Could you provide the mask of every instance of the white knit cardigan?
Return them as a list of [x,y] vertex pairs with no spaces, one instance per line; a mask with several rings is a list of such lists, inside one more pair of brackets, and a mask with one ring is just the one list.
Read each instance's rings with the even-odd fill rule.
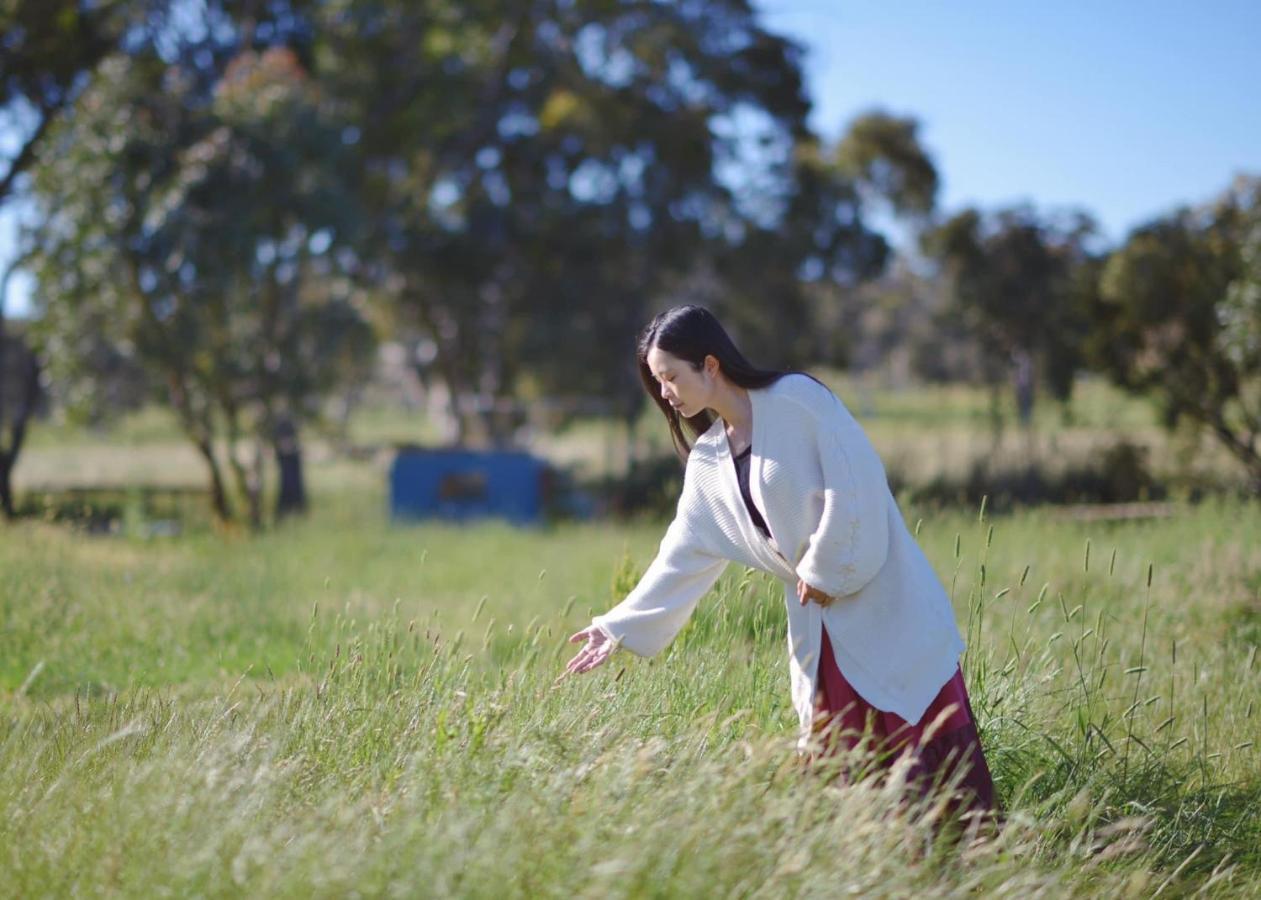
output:
[[[783,581],[787,611],[791,695],[801,726],[799,746],[804,748],[811,732],[822,625],[826,626],[838,667],[857,693],[875,707],[916,723],[955,670],[964,647],[944,586],[908,530],[890,490],[880,459],[856,420],[828,388],[806,376],[791,373],[764,389],[751,389],[752,413],[751,494],[772,535],[769,540],[753,523],[743,502],[722,419],[696,440],[689,456],[677,512],[644,576],[619,605],[592,620],[615,642],[641,656],[654,655],[670,643],[730,561],[771,573]],[[797,578],[837,598],[825,608],[813,601],[802,607],[796,596]]]

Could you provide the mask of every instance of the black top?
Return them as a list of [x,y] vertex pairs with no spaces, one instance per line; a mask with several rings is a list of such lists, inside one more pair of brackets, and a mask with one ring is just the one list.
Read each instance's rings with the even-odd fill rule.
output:
[[770,533],[764,519],[756,507],[751,495],[750,480],[751,445],[739,454],[733,457],[737,473],[740,490],[745,505],[753,522],[766,536],[770,538]]

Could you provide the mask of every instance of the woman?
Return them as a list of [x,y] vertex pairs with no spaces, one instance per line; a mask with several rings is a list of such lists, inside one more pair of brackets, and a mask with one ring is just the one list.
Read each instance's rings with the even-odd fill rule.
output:
[[[945,590],[906,527],[888,487],[882,463],[857,422],[829,388],[806,374],[755,369],[741,354],[711,312],[686,305],[656,316],[641,336],[637,353],[641,378],[667,419],[675,445],[686,464],[682,496],[656,558],[627,598],[569,639],[587,644],[566,666],[569,673],[583,673],[605,662],[619,646],[648,657],[668,645],[730,560],[771,573],[785,582],[792,698],[801,724],[799,747],[804,752],[828,752],[872,739],[885,766],[906,753],[911,773],[925,788],[960,771],[966,806],[982,811],[994,808],[993,786],[981,749],[958,662],[964,647]],[[696,438],[689,448],[683,422]]]

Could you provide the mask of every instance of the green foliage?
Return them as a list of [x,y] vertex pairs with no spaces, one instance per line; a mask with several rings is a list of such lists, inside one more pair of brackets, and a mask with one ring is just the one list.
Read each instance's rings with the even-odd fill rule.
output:
[[897,477],[891,477],[891,485],[896,495],[918,506],[945,508],[979,505],[986,497],[991,510],[1007,512],[1014,509],[1053,504],[1118,504],[1163,500],[1169,491],[1151,472],[1146,447],[1137,445],[1123,437],[1094,454],[1089,461],[1051,471],[1046,464],[1026,459],[1014,467],[1002,466],[987,458],[976,459],[961,476],[941,473],[923,483],[907,484]]
[[216,513],[230,517],[223,474],[229,466],[252,523],[261,522],[261,446],[269,446],[281,420],[310,421],[333,386],[365,377],[374,342],[351,277],[346,234],[357,226],[352,191],[338,173],[346,164],[339,129],[329,122],[316,90],[292,52],[276,49],[239,54],[207,84],[187,70],[150,55],[115,55],[104,63],[70,119],[51,136],[59,152],[45,159],[36,172],[37,197],[47,215],[31,234],[40,330],[66,404],[96,407],[110,382],[99,377],[102,352],[143,368],[178,415],[186,435],[206,458]]
[[1081,212],[1061,219],[1039,215],[1030,208],[1013,208],[988,215],[968,208],[925,234],[922,242],[927,253],[940,262],[953,306],[986,356],[989,382],[1000,381],[1012,362],[1026,357],[1033,366],[1035,380],[1045,383],[1058,400],[1068,398],[1075,373],[1082,368],[1081,346],[1089,325],[1088,312],[1099,265],[1089,249],[1096,226]]
[[624,553],[618,563],[613,575],[611,585],[610,598],[613,603],[619,602],[631,592],[643,575],[643,570],[636,564],[628,553]]
[[[1240,372],[1261,372],[1261,204],[1253,207],[1249,220],[1242,226],[1240,244],[1240,272],[1227,288],[1226,295],[1219,311],[1221,322],[1220,342],[1222,351]],[[1261,384],[1251,383],[1240,386],[1242,391],[1255,392]],[[1253,395],[1245,401],[1255,410],[1257,399]]]
[[683,481],[683,469],[676,454],[670,451],[647,459],[634,461],[623,476],[611,478],[601,489],[607,501],[610,513],[617,516],[647,516],[653,518],[669,518],[677,505]]
[[[431,9],[393,0],[378,4],[332,3],[313,11],[319,77],[354,125],[374,221],[367,254],[374,260],[398,323],[423,335],[435,351],[428,373],[456,395],[479,394],[485,402],[523,393],[606,398],[613,413],[631,418],[644,401],[628,361],[631,339],[659,305],[690,300],[709,303],[741,334],[758,340],[767,359],[802,360],[814,349],[811,314],[798,274],[804,268],[850,284],[878,271],[886,255],[885,243],[866,226],[853,178],[824,163],[807,123],[798,47],[764,29],[747,2],[636,4],[543,2],[506,16],[498,3],[437,4]],[[462,437],[504,440],[505,423],[455,404]]]
[[44,220],[27,237],[39,286],[35,297],[60,403],[79,411],[107,409],[100,372],[144,372],[144,388],[169,401],[206,462],[216,509],[229,516],[229,476],[257,522],[261,449],[282,419],[310,420],[332,389],[363,379],[372,348],[369,319],[433,350],[423,376],[448,387],[460,438],[510,441],[519,419],[503,412],[518,397],[604,398],[605,411],[630,420],[644,401],[628,361],[627,339],[664,303],[707,301],[770,361],[804,364],[821,350],[816,305],[803,280],[852,286],[882,270],[889,247],[864,221],[866,206],[886,193],[896,208],[924,212],[936,178],[911,120],[863,119],[848,146],[852,172],[809,131],[798,46],[764,29],[747,2],[623,4],[549,1],[510,11],[498,3],[294,2],[119,5],[130,18],[116,49],[99,60],[41,146],[33,187]]
[[36,161],[45,135],[57,115],[72,102],[79,88],[99,62],[114,49],[125,30],[129,14],[139,11],[145,4],[131,0],[109,0],[93,3],[68,2],[64,0],[5,0],[0,5],[0,49],[3,53],[3,66],[0,70],[0,105],[10,124],[18,125],[18,151],[7,163],[0,185],[0,204],[7,201],[18,181]]
[[[762,30],[744,3],[678,4],[539,3],[506,17],[500,4],[441,4],[426,10],[406,2],[330,4],[314,12],[321,78],[358,132],[368,201],[376,213],[368,248],[402,322],[423,334],[436,349],[432,373],[456,395],[478,393],[490,400],[512,396],[526,371],[534,388],[552,395],[604,396],[635,408],[638,388],[626,375],[625,354],[610,353],[647,320],[652,298],[670,289],[729,223],[733,233],[749,221],[737,202],[764,203],[758,196],[735,197],[714,175],[752,136],[718,140],[711,130],[745,106],[769,141],[782,143],[800,129],[806,109],[792,47]],[[500,422],[455,406],[464,437],[503,440]]]
[[919,123],[913,118],[896,116],[877,109],[858,117],[850,125],[836,150],[836,162],[840,168],[879,197],[885,198],[896,212],[903,215],[924,216],[935,211],[939,182],[937,172],[919,140]]
[[[17,148],[6,160],[0,183],[0,208],[10,200],[38,159],[54,120],[68,107],[101,60],[114,49],[126,29],[128,15],[139,11],[143,4],[132,0],[112,0],[89,4],[43,0],[4,0],[0,5],[0,111],[6,125],[5,143]],[[34,341],[26,340],[19,345],[7,335],[4,318],[10,275],[28,260],[21,253],[0,272],[0,513],[7,517],[15,514],[10,479],[25,440],[27,422],[41,396],[42,367]]]
[[1156,397],[1170,426],[1185,418],[1207,431],[1248,468],[1254,480],[1261,484],[1261,393],[1261,308],[1257,242],[1261,224],[1261,180],[1244,178],[1205,208],[1184,210],[1139,229],[1109,258],[1102,277],[1091,348],[1094,363],[1121,385]]

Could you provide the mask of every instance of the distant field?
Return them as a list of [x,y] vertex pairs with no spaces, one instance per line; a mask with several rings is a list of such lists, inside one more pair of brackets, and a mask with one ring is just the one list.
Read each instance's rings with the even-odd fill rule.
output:
[[1254,895],[1261,890],[1261,712],[1254,707],[1261,688],[1261,504],[1182,506],[1170,520],[1090,526],[1032,512],[980,522],[975,512],[906,514],[952,596],[970,645],[964,666],[1009,823],[999,840],[960,856],[930,842],[931,825],[878,786],[825,787],[793,763],[782,600],[765,578],[731,567],[672,648],[650,662],[622,654],[595,674],[553,683],[573,649],[562,639],[615,599],[653,555],[660,526],[571,525],[551,529],[388,527],[379,486],[357,488],[317,467],[317,509],[311,520],[251,538],[194,532],[174,539],[93,538],[34,522],[4,529],[0,546],[0,870],[11,895],[490,896],[1078,895]]
[[[1208,438],[1171,437],[1159,427],[1152,406],[1093,378],[1079,382],[1069,411],[1048,399],[1038,404],[1032,429],[1026,434],[1015,423],[1010,396],[1001,395],[1006,422],[997,444],[991,434],[988,393],[970,386],[919,386],[892,390],[851,376],[824,374],[873,439],[892,477],[911,486],[941,477],[960,478],[977,463],[991,470],[1021,468],[1032,463],[1051,474],[1095,461],[1105,449],[1123,439],[1146,448],[1147,465],[1156,476],[1178,483],[1242,484],[1241,467]],[[202,463],[165,410],[152,408],[124,417],[105,432],[62,424],[37,423],[14,475],[17,489],[83,484],[129,484],[202,485],[206,477]],[[355,445],[382,450],[376,457],[353,462],[338,457],[317,432],[305,435],[307,457],[317,480],[354,490],[380,483],[389,464],[389,449],[399,443],[434,444],[440,440],[435,426],[420,412],[369,403],[351,417],[348,438]],[[582,477],[591,478],[624,471],[627,461],[627,438],[623,424],[588,418],[557,432],[538,431],[528,436],[527,447]],[[638,455],[668,454],[669,438],[658,411],[650,406],[637,424]]]

